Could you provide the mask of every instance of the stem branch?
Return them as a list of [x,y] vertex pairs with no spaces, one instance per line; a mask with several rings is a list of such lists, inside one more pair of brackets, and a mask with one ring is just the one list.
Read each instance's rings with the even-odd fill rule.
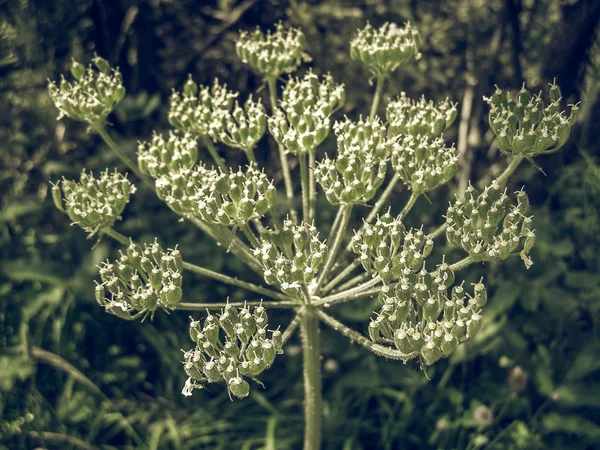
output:
[[305,422],[304,445],[304,450],[318,450],[321,444],[322,386],[320,362],[321,355],[320,350],[319,321],[318,317],[314,314],[319,312],[315,310],[309,311],[301,318],[301,329],[304,370],[304,387],[305,395],[304,412]]

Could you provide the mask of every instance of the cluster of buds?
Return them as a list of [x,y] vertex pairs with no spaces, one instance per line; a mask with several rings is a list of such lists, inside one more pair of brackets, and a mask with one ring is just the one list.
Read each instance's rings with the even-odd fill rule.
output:
[[402,29],[393,23],[386,23],[377,30],[368,24],[350,41],[350,55],[353,60],[359,60],[375,75],[379,77],[386,77],[401,65],[406,63],[413,58],[420,59],[419,46],[419,33],[408,22]]
[[275,140],[289,152],[296,154],[310,152],[323,142],[329,133],[330,125],[330,116],[344,105],[345,99],[344,85],[336,85],[331,75],[326,75],[320,83],[318,76],[309,70],[302,79],[290,77],[284,89],[279,108],[275,109],[273,115],[269,120],[269,128]]
[[354,252],[359,255],[360,261],[364,268],[368,273],[380,276],[385,284],[392,281],[393,277],[392,270],[393,259],[401,247],[405,229],[400,218],[393,218],[389,212],[388,212],[378,217],[374,224],[365,223],[361,229],[355,233],[351,241],[351,245]]
[[59,111],[59,119],[64,116],[91,124],[101,124],[125,96],[125,89],[122,83],[121,75],[119,71],[111,68],[106,60],[97,56],[92,60],[96,69],[89,65],[87,69],[81,64],[73,60],[71,71],[74,80],[70,83],[63,77],[58,85],[53,82],[48,83],[49,94]]
[[126,177],[116,172],[110,174],[107,170],[101,173],[97,179],[92,173],[87,173],[83,170],[79,182],[64,179],[53,185],[52,192],[54,202],[57,208],[68,215],[73,222],[77,224],[88,233],[93,234],[102,229],[110,227],[119,219],[126,205],[129,201],[130,194],[135,193],[135,188]]
[[275,203],[276,190],[273,184],[264,173],[251,165],[245,172],[240,169],[236,172],[232,171],[225,173],[219,170],[209,169],[202,165],[198,165],[192,170],[186,170],[165,174],[156,181],[156,191],[160,199],[164,201],[177,213],[184,216],[192,216],[207,222],[220,224],[226,226],[244,226],[250,221],[262,217]]
[[143,173],[151,176],[156,179],[173,172],[190,169],[196,164],[198,157],[198,144],[196,139],[191,133],[177,134],[171,132],[167,140],[160,134],[154,134],[150,142],[140,142],[138,145],[138,164],[140,169]]
[[[101,266],[99,272],[102,282],[96,285],[95,294],[97,302],[108,312],[126,320],[131,320],[141,314],[148,313],[154,313],[158,307],[168,310],[175,310],[182,297],[182,274],[183,262],[179,250],[175,249],[165,252],[156,241],[152,244],[141,246],[132,242],[118,260],[113,262],[107,261]],[[106,298],[106,290],[110,294],[110,298]]]
[[168,116],[170,124],[174,127],[185,132],[190,132],[200,136],[217,136],[221,134],[223,127],[223,117],[231,111],[238,94],[228,90],[226,85],[220,85],[216,79],[212,86],[199,86],[190,78],[185,84],[182,92],[173,91],[170,101],[170,108]]
[[370,324],[368,330],[372,341],[394,344],[396,348],[406,355],[406,359],[417,357],[426,365],[431,365],[443,356],[449,356],[462,342],[474,338],[480,329],[482,321],[480,311],[487,301],[487,292],[484,285],[480,282],[474,285],[473,296],[466,295],[462,284],[449,288],[454,282],[454,274],[446,263],[442,263],[435,271],[430,273],[424,268],[417,272],[410,270],[405,271],[397,283],[393,287],[386,285],[378,296],[382,306]]
[[231,109],[222,109],[215,112],[215,117],[222,126],[211,129],[210,135],[213,140],[221,142],[230,147],[241,149],[245,152],[252,152],[258,142],[263,136],[266,130],[267,116],[264,107],[260,101],[254,101],[251,96],[241,108],[237,100]]
[[271,366],[277,354],[282,353],[282,333],[278,330],[272,331],[269,339],[267,335],[268,317],[264,307],[258,306],[252,311],[247,306],[239,310],[227,304],[218,317],[209,314],[203,322],[192,320],[189,328],[190,338],[197,344],[194,349],[184,352],[183,366],[189,377],[182,392],[185,396],[189,396],[195,388],[202,388],[204,383],[225,382],[231,395],[244,399],[249,393],[250,386],[243,377],[254,378]]
[[393,136],[401,135],[407,135],[427,137],[433,139],[441,136],[444,130],[448,129],[455,121],[457,114],[456,104],[453,104],[447,99],[437,104],[432,101],[426,101],[424,97],[417,101],[412,101],[403,91],[398,99],[389,103],[386,110],[386,114],[389,130],[389,134]]
[[458,156],[454,146],[447,147],[442,138],[430,139],[424,136],[398,135],[394,140],[391,160],[393,167],[404,183],[416,193],[424,193],[435,189],[451,180],[457,170]]
[[[491,186],[486,187],[481,194],[471,185],[467,188],[464,200],[457,199],[455,203],[450,205],[446,213],[447,232],[447,238],[450,243],[465,250],[474,261],[494,261],[505,259],[513,253],[520,251],[520,256],[528,269],[532,263],[528,256],[528,252],[532,249],[535,242],[535,234],[531,228],[532,222],[531,218],[526,216],[529,208],[529,201],[523,189],[517,193],[517,206],[513,205],[506,193],[506,189],[502,190],[500,185],[495,179]],[[502,221],[502,228],[498,228]]]
[[549,91],[550,104],[545,107],[541,98],[541,93],[533,96],[523,87],[513,98],[508,93],[497,88],[491,98],[483,98],[490,104],[489,121],[491,127],[496,136],[496,140],[499,150],[504,154],[514,154],[532,157],[542,154],[552,153],[560,149],[568,139],[571,126],[575,123],[579,109],[577,105],[572,105],[570,117],[566,118],[560,111],[561,92],[557,85],[553,83]]
[[282,74],[292,72],[299,66],[303,59],[305,44],[305,38],[302,32],[296,28],[285,29],[282,24],[278,23],[274,32],[269,31],[265,34],[258,28],[251,33],[242,31],[236,44],[236,51],[241,60],[259,74],[272,79],[278,79]]
[[282,227],[271,230],[267,229],[261,233],[261,246],[254,250],[254,255],[263,266],[265,281],[271,285],[279,285],[284,292],[293,295],[299,295],[302,286],[308,286],[315,279],[319,269],[324,262],[327,252],[327,246],[319,240],[317,227],[304,223],[295,226],[291,220],[285,220]]
[[391,152],[393,142],[386,137],[387,133],[386,128],[376,116],[374,119],[361,119],[357,122],[353,122],[346,118],[344,121],[335,123],[333,127],[337,137],[338,158],[334,161],[326,156],[315,169],[315,177],[324,190],[328,200],[332,204],[358,204],[365,203],[372,199],[384,180],[387,168],[387,161]]

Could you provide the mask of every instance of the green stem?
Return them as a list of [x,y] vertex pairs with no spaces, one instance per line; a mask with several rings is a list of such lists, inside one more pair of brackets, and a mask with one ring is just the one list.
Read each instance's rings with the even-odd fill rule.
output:
[[[339,225],[333,237],[333,242],[332,242],[328,252],[327,258],[320,275],[312,292],[318,292],[318,290],[326,278],[334,262],[343,239],[344,233],[345,230],[350,218],[350,214],[352,210],[352,205],[341,205],[338,213],[340,214]],[[328,239],[328,246],[330,241]]]
[[322,390],[320,359],[321,357],[320,350],[319,319],[315,314],[319,311],[313,310],[306,313],[301,319],[301,329],[304,371],[304,389],[305,393],[304,410],[305,423],[304,444],[304,450],[319,450],[321,442]]
[[252,148],[245,150],[246,157],[247,155],[248,161],[252,164],[257,165],[257,163],[254,152],[253,148]]
[[384,206],[394,189],[396,185],[401,179],[398,173],[395,173],[393,177],[379,199],[378,200],[369,214],[366,219],[366,223],[371,223],[376,217],[381,208]]
[[355,342],[379,356],[391,359],[406,361],[416,356],[416,352],[412,352],[407,355],[399,350],[390,348],[373,342],[361,334],[351,329],[319,309],[315,309],[315,313],[318,317],[321,320],[335,330],[350,339],[351,342]]
[[[291,217],[293,222],[297,223],[297,215],[293,205],[294,201],[294,195],[289,166],[283,145],[278,143],[278,148],[280,159],[286,194]],[[277,94],[276,79],[272,77],[268,77],[266,78],[269,90],[272,112],[277,108]]]
[[371,277],[371,274],[365,272],[359,275],[358,275],[340,286],[339,287],[336,291],[336,293],[339,292],[349,289],[367,280]]
[[309,183],[307,155],[305,154],[299,154],[298,156],[300,168],[301,178],[302,195],[303,213],[303,219],[305,223],[312,223],[312,218],[310,212],[309,189]]
[[524,156],[520,155],[515,155],[511,161],[509,165],[504,171],[496,180],[501,186],[505,184],[508,178],[515,170],[519,165],[524,158]]
[[446,222],[438,227],[433,231],[427,235],[427,238],[430,239],[434,239],[445,232],[447,226]]
[[155,186],[153,181],[149,177],[142,173],[136,165],[126,154],[121,151],[119,147],[102,126],[98,125],[96,126],[92,125],[92,130],[96,132],[103,140],[106,144],[122,161],[133,173],[145,183],[154,189]]
[[245,224],[242,228],[242,230],[245,236],[246,236],[250,243],[254,248],[258,248],[261,246],[260,242],[256,236],[250,228],[248,224]]
[[252,307],[262,306],[266,308],[289,309],[299,308],[302,304],[292,301],[261,301],[249,302],[244,302],[214,303],[180,303],[176,306],[178,310],[186,310],[191,311],[211,309],[219,309],[223,308],[228,304],[233,307],[242,308],[245,306]]
[[340,303],[361,298],[369,297],[380,292],[381,287],[369,289],[381,281],[379,277],[376,277],[371,280],[361,285],[355,287],[346,291],[341,292],[325,297],[313,302],[313,305],[317,306],[324,305],[328,307],[334,304]]
[[115,230],[111,228],[106,228],[102,230],[102,234],[103,233],[114,239],[124,245],[129,245],[130,243],[130,239],[123,235],[119,233]]
[[414,205],[420,194],[415,192],[416,191],[412,191],[408,201],[402,210],[399,215],[400,219],[403,219],[410,211]]
[[217,241],[227,249],[227,251],[230,251],[241,259],[258,274],[262,276],[263,274],[263,268],[259,261],[254,257],[252,251],[227,228],[219,225],[210,228],[212,229]]
[[316,154],[315,150],[311,150],[313,151],[309,151],[309,158],[308,167],[309,171],[308,175],[309,181],[309,216],[314,220],[315,216],[316,202],[316,181],[314,173],[316,162]]
[[225,173],[229,172],[228,171],[227,167],[223,160],[219,155],[217,150],[215,146],[209,137],[203,135],[203,141],[209,153],[213,159],[216,165]]
[[298,310],[294,318],[290,323],[282,334],[282,345],[286,343],[289,340],[300,323],[300,322],[306,311],[304,307],[302,309]]
[[371,109],[370,114],[370,118],[371,120],[375,117],[383,91],[384,84],[385,80],[385,76],[378,76],[376,83],[376,90],[374,95]]
[[469,256],[449,266],[449,268],[453,271],[458,271],[466,267],[475,261]]
[[351,263],[341,272],[336,276],[322,289],[321,294],[327,293],[331,290],[340,282],[353,271],[361,264],[359,259],[356,259]]

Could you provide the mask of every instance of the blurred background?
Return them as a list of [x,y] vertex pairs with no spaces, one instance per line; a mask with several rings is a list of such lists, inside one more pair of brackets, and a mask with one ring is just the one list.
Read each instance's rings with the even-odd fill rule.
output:
[[[190,72],[201,85],[218,77],[244,97],[255,91],[268,103],[261,80],[238,61],[234,48],[239,29],[270,28],[278,21],[303,29],[312,61],[304,65],[346,84],[347,103],[341,113],[354,118],[368,111],[374,89],[368,73],[349,57],[349,39],[368,21],[377,26],[387,21],[414,23],[422,37],[422,59],[396,71],[386,86],[386,100],[404,91],[411,97],[458,101],[459,117],[445,138],[456,143],[462,157],[456,180],[416,204],[407,221],[430,229],[440,224],[449,199],[470,180],[480,186],[502,171],[507,161],[495,148],[483,99],[494,87],[541,90],[556,77],[565,104],[581,101],[582,114],[566,146],[558,153],[535,160],[545,173],[524,162],[508,184],[516,190],[525,185],[534,210],[537,239],[530,271],[516,259],[466,270],[468,282],[484,276],[491,298],[484,311],[485,325],[477,340],[423,373],[416,364],[383,361],[328,329],[322,331],[324,391],[324,449],[600,449],[600,345],[598,339],[600,292],[600,104],[598,97],[600,67],[600,3],[596,0],[352,0],[348,1],[222,0],[0,0],[0,449],[94,449],[123,448],[178,449],[293,449],[301,447],[302,401],[301,355],[297,335],[262,379],[266,388],[255,385],[248,400],[231,402],[224,387],[213,386],[186,398],[180,394],[185,378],[179,349],[190,349],[186,313],[157,314],[153,321],[129,323],[104,313],[92,298],[98,263],[117,254],[117,245],[107,240],[90,239],[52,205],[48,182],[78,175],[84,167],[96,171],[122,165],[82,124],[56,119],[57,113],[47,93],[47,80],[68,72],[73,57],[87,64],[95,52],[121,69],[128,94],[111,118],[113,136],[124,150],[134,156],[137,140],[168,129],[166,115],[170,90],[180,88]],[[158,236],[168,246],[179,244],[192,262],[250,280],[253,276],[194,228],[181,222],[146,189],[138,190],[116,229],[140,241]],[[185,296],[190,301],[243,300],[245,293],[188,275]],[[332,314],[364,333],[375,304],[365,301],[337,308]],[[264,164],[273,159],[267,138],[257,156]],[[399,188],[391,209],[398,213],[408,195]],[[459,253],[439,242],[437,252],[455,261]],[[232,165],[242,162],[244,155],[231,151],[225,155]],[[289,316],[272,314],[272,323],[285,325]],[[322,149],[332,154],[336,144],[330,137]],[[322,204],[324,224],[334,209]]]

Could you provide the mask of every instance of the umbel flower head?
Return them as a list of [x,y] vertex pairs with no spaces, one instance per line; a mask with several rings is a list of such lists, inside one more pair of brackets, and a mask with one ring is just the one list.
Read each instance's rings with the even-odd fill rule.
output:
[[58,85],[51,81],[48,87],[49,93],[59,112],[59,119],[64,116],[91,124],[101,124],[123,98],[125,93],[120,72],[116,69],[112,69],[106,60],[96,56],[93,60],[95,68],[90,65],[87,69],[80,63],[73,61],[71,72],[74,80],[70,82],[63,77]]
[[246,152],[251,152],[265,133],[267,122],[267,116],[264,107],[260,101],[254,101],[251,95],[242,108],[236,100],[232,109],[220,109],[215,112],[215,119],[221,123],[221,126],[211,128],[209,133],[212,139],[223,143],[228,146],[242,150]]
[[184,368],[189,377],[182,391],[183,395],[190,396],[195,388],[202,388],[205,383],[225,382],[230,394],[241,399],[249,394],[250,387],[244,377],[254,378],[271,366],[277,354],[282,354],[282,333],[278,330],[267,333],[268,321],[267,312],[261,305],[252,310],[247,307],[239,309],[227,305],[218,316],[208,315],[203,322],[192,320],[189,327],[190,337],[197,344],[194,349],[184,352]]
[[301,64],[304,53],[305,38],[301,30],[294,28],[285,29],[282,23],[278,23],[274,32],[268,31],[264,33],[258,28],[252,32],[242,31],[236,43],[236,51],[241,60],[255,71],[265,77],[275,79],[286,73],[292,72]]
[[63,179],[55,184],[52,189],[53,199],[57,208],[67,214],[73,222],[92,235],[104,228],[111,227],[120,217],[126,205],[129,201],[130,194],[135,193],[136,188],[129,181],[126,177],[115,171],[112,175],[107,169],[97,179],[92,172],[88,173],[83,170],[79,182]]
[[430,139],[441,137],[443,131],[449,128],[455,121],[457,114],[456,104],[451,103],[447,99],[437,104],[432,101],[426,101],[424,97],[417,101],[411,100],[403,91],[397,99],[389,103],[386,110],[386,114],[388,123],[388,131],[391,136],[403,135],[407,135],[426,137]]
[[399,217],[394,219],[389,212],[377,217],[374,224],[366,223],[355,233],[351,241],[352,250],[359,256],[361,264],[367,272],[375,275],[379,275],[385,283],[391,282],[393,278],[392,268],[393,260],[399,250],[400,250],[405,228]]
[[431,191],[446,183],[452,179],[457,169],[458,157],[455,146],[447,147],[442,138],[431,139],[424,136],[401,135],[394,139],[391,161],[394,169],[406,185],[416,193],[423,193]]
[[180,252],[176,249],[164,251],[156,241],[152,244],[142,246],[131,242],[127,249],[126,253],[122,253],[119,259],[113,262],[107,261],[101,266],[99,271],[102,282],[96,286],[95,295],[98,302],[107,312],[127,320],[132,320],[145,313],[154,313],[158,307],[168,310],[175,310],[182,297],[182,272],[183,264]]
[[532,229],[532,218],[526,216],[529,208],[529,201],[523,189],[517,193],[517,206],[513,205],[509,198],[495,179],[491,186],[486,187],[481,194],[471,185],[467,188],[464,200],[457,199],[455,203],[449,206],[446,216],[447,229],[446,233],[448,241],[453,245],[463,248],[474,261],[496,261],[505,259],[513,253],[518,252],[527,268],[533,264],[528,255],[535,242],[535,235]]
[[446,263],[441,263],[434,272],[429,272],[423,267],[420,271],[411,269],[409,264],[406,265],[398,282],[392,287],[385,285],[378,297],[382,306],[368,327],[369,335],[374,342],[392,342],[396,348],[406,355],[406,359],[419,357],[424,365],[431,365],[443,356],[449,356],[462,342],[473,339],[480,330],[482,321],[480,311],[487,301],[487,293],[484,285],[480,282],[474,285],[472,297],[466,294],[462,284],[450,288],[454,282],[454,274]]
[[327,254],[327,246],[318,239],[318,231],[315,226],[303,222],[299,225],[293,225],[292,220],[285,220],[282,227],[271,230],[267,229],[261,233],[261,246],[254,250],[254,255],[264,267],[264,273],[265,281],[271,285],[279,285],[284,292],[293,295],[299,294],[303,285],[307,286],[315,279],[319,269],[324,262]]
[[174,127],[185,132],[190,132],[199,136],[219,136],[224,126],[223,119],[232,109],[238,94],[228,90],[226,85],[221,85],[216,78],[211,86],[198,86],[190,77],[185,84],[182,92],[173,91],[170,99],[169,122]]
[[138,147],[138,164],[142,173],[158,178],[169,173],[184,169],[190,169],[196,164],[198,157],[198,143],[195,137],[190,133],[177,134],[170,131],[168,139],[166,139],[160,134],[155,133],[150,141],[143,142],[139,142]]
[[249,166],[245,172],[240,169],[226,173],[219,170],[209,169],[201,164],[192,170],[184,170],[166,174],[157,180],[156,184],[157,196],[164,201],[177,213],[185,216],[194,217],[210,223],[215,223],[227,226],[244,226],[251,220],[260,218],[274,205],[276,190],[273,184],[262,171],[257,170],[253,165]]
[[576,121],[579,109],[578,105],[571,105],[571,113],[568,119],[560,109],[561,92],[557,85],[553,82],[550,86],[550,102],[549,106],[544,106],[540,93],[533,96],[523,87],[514,97],[497,88],[491,98],[483,98],[490,105],[489,120],[490,125],[496,136],[496,140],[499,150],[504,154],[514,154],[523,155],[530,158],[538,155],[556,152],[564,145],[569,136],[571,127]]
[[334,124],[334,128],[337,138],[338,158],[334,161],[326,156],[315,169],[315,177],[324,190],[328,200],[332,204],[359,204],[368,202],[373,197],[385,178],[387,163],[392,147],[392,141],[386,137],[387,131],[378,117],[372,119],[361,119],[357,122],[353,122],[348,119]]
[[323,142],[329,133],[331,115],[343,106],[345,99],[344,85],[336,85],[331,75],[325,75],[320,82],[318,76],[309,70],[302,79],[290,77],[283,91],[282,98],[279,104],[279,108],[275,109],[273,116],[269,118],[269,128],[276,141],[288,151],[295,154],[310,152]]
[[356,35],[350,42],[350,55],[353,60],[359,60],[375,75],[379,77],[386,77],[400,66],[413,58],[420,59],[419,46],[419,33],[408,22],[403,28],[399,28],[395,23],[386,23],[378,29],[373,28],[369,23],[360,31]]

